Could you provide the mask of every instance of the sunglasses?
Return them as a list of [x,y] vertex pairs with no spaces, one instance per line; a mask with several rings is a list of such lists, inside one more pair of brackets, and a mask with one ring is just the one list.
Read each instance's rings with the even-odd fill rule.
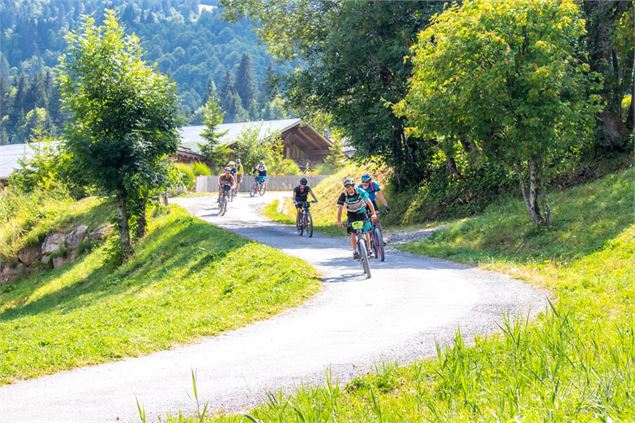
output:
[[346,187],[352,187],[355,185],[351,184],[347,184],[347,185],[344,186]]

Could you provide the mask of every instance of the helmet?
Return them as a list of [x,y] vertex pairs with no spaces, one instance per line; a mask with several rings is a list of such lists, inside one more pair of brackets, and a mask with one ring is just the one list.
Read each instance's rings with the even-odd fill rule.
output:
[[231,171],[231,167],[229,166],[225,166],[224,169],[224,171]]
[[366,173],[361,176],[361,181],[366,182],[366,181],[370,181],[372,178],[370,174],[368,173]]
[[241,163],[241,161],[238,157],[238,159],[236,159],[236,163],[239,164]]
[[233,161],[231,161],[227,164],[230,166],[234,166],[235,164],[235,162]]
[[354,179],[349,177],[344,179],[343,184],[345,186],[350,185],[354,185],[355,183]]
[[265,161],[264,163],[264,160],[260,160],[259,164],[262,165],[264,165]]
[[303,185],[307,185],[308,182],[306,178],[305,179],[304,177],[300,179],[300,184]]

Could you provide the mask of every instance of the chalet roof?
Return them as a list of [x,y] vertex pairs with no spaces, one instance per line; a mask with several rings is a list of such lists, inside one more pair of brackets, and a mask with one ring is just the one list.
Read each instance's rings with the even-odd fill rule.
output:
[[[217,128],[219,132],[226,132],[221,138],[220,142],[225,145],[232,144],[245,129],[253,127],[259,128],[259,140],[261,141],[277,131],[284,132],[302,123],[301,119],[285,119],[281,120],[257,121],[236,123],[222,124]],[[199,145],[206,141],[200,135],[205,127],[203,124],[196,126],[186,126],[181,129],[181,145],[190,149],[195,152],[200,153]]]
[[12,144],[0,146],[0,180],[7,180],[12,171],[20,167],[19,160],[24,158],[28,158],[34,155],[38,150],[42,143],[30,143],[28,144]]

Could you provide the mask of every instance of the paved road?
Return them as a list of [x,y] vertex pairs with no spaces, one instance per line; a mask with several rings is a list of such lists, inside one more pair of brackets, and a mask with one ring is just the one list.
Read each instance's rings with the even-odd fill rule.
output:
[[363,278],[359,264],[352,261],[347,240],[316,234],[313,239],[299,238],[291,227],[263,221],[256,210],[278,194],[269,193],[263,198],[239,197],[231,204],[226,216],[220,218],[208,197],[177,199],[192,213],[206,220],[304,259],[316,267],[323,276],[324,286],[321,293],[300,307],[285,312],[271,319],[216,337],[207,337],[196,343],[138,358],[73,370],[0,388],[0,422],[95,422],[138,421],[135,399],[143,404],[152,420],[176,411],[194,412],[195,404],[191,394],[191,369],[197,372],[199,397],[209,401],[211,409],[242,410],[258,401],[269,390],[297,386],[300,382],[315,383],[322,381],[329,367],[335,380],[345,380],[379,362],[409,361],[435,352],[435,341],[445,342],[450,339],[459,325],[466,336],[495,330],[504,313],[526,316],[544,310],[545,292],[496,274],[445,261],[389,251],[386,263],[371,262],[373,279]]

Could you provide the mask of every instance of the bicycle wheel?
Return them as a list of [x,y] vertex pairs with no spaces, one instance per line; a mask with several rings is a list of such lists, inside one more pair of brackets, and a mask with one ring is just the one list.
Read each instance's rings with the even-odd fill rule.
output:
[[250,192],[250,196],[253,197],[255,196],[258,189],[257,184],[253,184],[255,185],[253,186],[251,191]]
[[299,236],[303,236],[304,231],[305,227],[305,213],[303,212],[300,219],[300,223],[298,227],[298,234]]
[[[363,239],[358,239],[358,249],[364,272],[366,275],[367,279],[371,279],[371,273],[369,263],[367,246],[366,245],[365,239],[361,238]],[[358,238],[364,236],[364,234],[358,234]]]
[[224,193],[221,198],[220,206],[220,210],[219,212],[220,216],[224,216],[226,212],[227,208],[227,202],[228,202],[226,193],[225,195]]
[[375,240],[375,246],[374,250],[375,252],[375,256],[381,260],[382,262],[385,261],[385,254],[383,236],[381,229],[379,227],[375,227],[372,238]]
[[260,186],[259,191],[259,195],[262,196],[265,194],[266,190],[266,183],[262,183]]
[[311,238],[313,234],[313,226],[312,217],[310,213],[310,212],[307,211],[306,216],[306,224],[308,236]]

